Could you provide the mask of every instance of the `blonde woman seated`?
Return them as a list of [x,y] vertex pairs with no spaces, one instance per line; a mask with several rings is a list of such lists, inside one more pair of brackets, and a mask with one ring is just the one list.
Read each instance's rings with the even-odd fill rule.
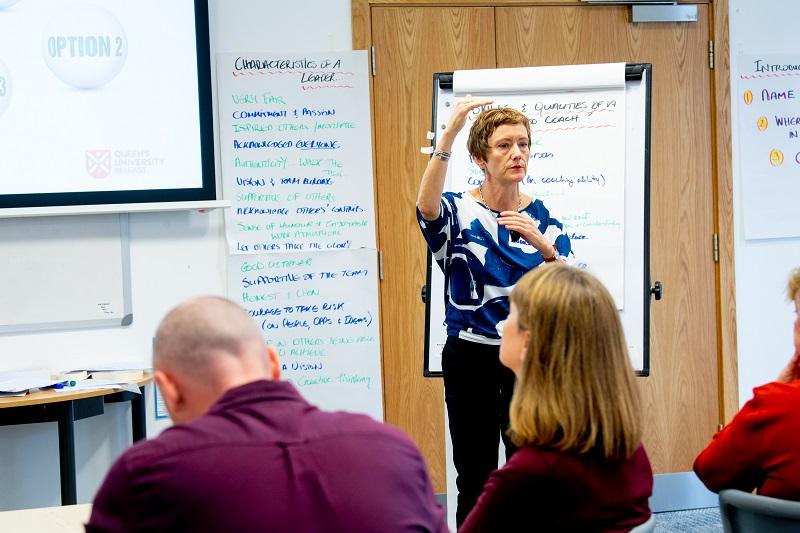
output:
[[510,297],[510,313],[504,325],[500,355],[501,362],[515,372],[517,380],[510,409],[510,434],[520,448],[503,467],[492,473],[477,503],[460,531],[537,531],[626,532],[650,518],[649,502],[653,480],[650,463],[641,442],[641,406],[616,305],[606,288],[591,274],[567,265],[555,264],[532,270],[520,279]]

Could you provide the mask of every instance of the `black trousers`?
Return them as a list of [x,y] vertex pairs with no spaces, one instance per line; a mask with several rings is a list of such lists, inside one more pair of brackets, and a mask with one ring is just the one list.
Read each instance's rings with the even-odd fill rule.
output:
[[491,472],[497,468],[499,440],[502,436],[508,460],[516,448],[506,434],[509,421],[509,407],[515,379],[513,372],[502,365],[499,360],[499,346],[485,345],[448,336],[442,355],[442,365],[445,393],[453,451],[453,458],[457,474],[458,503],[456,514],[457,526],[461,526],[480,495]]

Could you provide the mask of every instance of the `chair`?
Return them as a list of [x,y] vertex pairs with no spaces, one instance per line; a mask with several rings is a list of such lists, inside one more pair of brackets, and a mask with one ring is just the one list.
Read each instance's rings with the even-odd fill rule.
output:
[[656,521],[655,518],[655,514],[651,513],[650,518],[645,522],[631,529],[629,533],[652,533],[655,529],[655,525]]
[[773,533],[800,532],[800,502],[757,495],[734,489],[726,489],[719,492],[720,512],[725,533]]

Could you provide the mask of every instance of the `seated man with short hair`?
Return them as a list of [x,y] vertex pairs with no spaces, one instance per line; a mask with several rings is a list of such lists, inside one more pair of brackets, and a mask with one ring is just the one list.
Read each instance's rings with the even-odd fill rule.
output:
[[266,346],[258,326],[241,307],[223,298],[205,297],[188,301],[169,312],[158,327],[154,347],[153,372],[175,425],[154,439],[134,444],[113,465],[96,497],[87,531],[191,531],[358,532],[447,531],[443,511],[436,501],[425,464],[414,444],[400,431],[359,414],[322,411],[305,401],[289,382],[279,381],[280,367],[275,348]]

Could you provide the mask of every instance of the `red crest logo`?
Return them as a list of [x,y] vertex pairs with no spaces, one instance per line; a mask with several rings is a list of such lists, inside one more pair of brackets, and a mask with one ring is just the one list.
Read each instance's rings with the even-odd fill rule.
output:
[[106,178],[111,173],[112,165],[111,150],[87,150],[85,153],[85,157],[86,171],[91,177],[99,179]]

